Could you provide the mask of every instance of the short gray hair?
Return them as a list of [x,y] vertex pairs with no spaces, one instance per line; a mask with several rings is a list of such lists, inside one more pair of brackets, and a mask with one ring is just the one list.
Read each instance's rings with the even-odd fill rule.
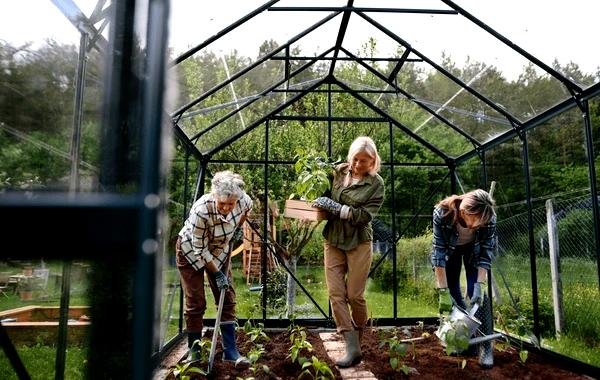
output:
[[231,172],[233,171],[225,170],[227,171],[216,172],[211,182],[211,193],[215,196],[221,198],[226,198],[235,197],[239,199],[243,197],[245,193],[244,188],[245,183],[241,175]]

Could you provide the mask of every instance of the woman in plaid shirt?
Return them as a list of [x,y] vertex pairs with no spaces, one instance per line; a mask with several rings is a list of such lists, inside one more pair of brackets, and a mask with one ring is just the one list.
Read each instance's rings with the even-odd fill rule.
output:
[[176,246],[176,260],[181,279],[184,296],[184,314],[188,336],[188,345],[190,349],[189,360],[199,360],[199,346],[193,343],[201,338],[206,302],[204,287],[204,274],[207,273],[207,278],[214,297],[218,300],[221,291],[226,291],[225,295],[220,327],[223,341],[223,360],[232,361],[239,365],[249,365],[248,360],[239,354],[236,345],[235,329],[236,325],[235,300],[235,292],[232,286],[230,266],[224,267],[230,255],[230,242],[249,214],[252,208],[252,201],[243,189],[244,182],[241,176],[230,171],[223,171],[215,174],[212,180],[211,192],[204,195],[194,203],[179,235]]

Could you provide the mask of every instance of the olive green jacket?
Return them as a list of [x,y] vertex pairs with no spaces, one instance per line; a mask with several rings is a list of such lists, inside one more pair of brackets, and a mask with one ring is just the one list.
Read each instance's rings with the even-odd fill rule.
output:
[[350,207],[352,215],[349,219],[341,219],[338,217],[333,217],[329,219],[323,231],[324,238],[332,245],[343,250],[349,250],[354,248],[363,242],[372,240],[373,236],[373,231],[371,225],[371,221],[377,213],[383,202],[384,198],[384,183],[382,178],[377,174],[367,176],[358,182],[344,188],[343,181],[349,170],[349,164],[345,163],[336,167],[332,183],[332,188],[330,196],[333,200],[342,204]]

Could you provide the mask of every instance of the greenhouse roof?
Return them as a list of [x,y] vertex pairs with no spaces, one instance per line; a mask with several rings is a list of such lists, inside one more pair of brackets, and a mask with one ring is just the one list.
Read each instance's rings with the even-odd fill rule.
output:
[[[462,161],[474,156],[477,152],[511,138],[567,108],[582,106],[582,101],[599,92],[599,75],[582,71],[597,69],[600,62],[600,52],[577,43],[566,21],[569,11],[581,16],[576,23],[578,37],[598,35],[598,23],[587,22],[584,15],[574,9],[556,9],[557,2],[546,3],[534,15],[530,13],[529,5],[500,1],[485,2],[440,0],[436,1],[332,1],[273,0],[265,3],[224,1],[205,11],[207,23],[179,24],[177,1],[173,6],[172,41],[183,35],[177,31],[185,25],[186,38],[203,39],[180,53],[172,63],[178,69],[195,58],[200,62],[209,58],[222,62],[227,76],[209,85],[206,80],[183,97],[170,113],[181,136],[195,146],[202,155],[210,156],[269,119],[293,118],[317,121],[345,120],[390,122],[446,161]],[[299,115],[289,111],[291,105],[315,92],[346,93],[369,110],[369,115],[350,115],[342,110],[324,110],[322,115]],[[518,91],[528,85],[528,75],[545,80],[544,94],[532,99],[531,92]],[[409,68],[420,75],[434,75],[434,92],[418,77],[412,82],[402,74]],[[348,78],[348,64],[357,65],[359,76]],[[260,91],[251,91],[247,83],[260,78]],[[451,136],[462,143],[449,145],[443,142]],[[549,44],[555,48],[548,54],[539,41]],[[454,56],[465,58],[464,66],[452,60]],[[411,117],[406,120],[402,111],[409,109]],[[582,66],[590,59],[595,68]],[[561,63],[562,50],[570,50]],[[533,21],[540,18],[546,19],[542,24]],[[490,84],[501,83],[502,89]]]

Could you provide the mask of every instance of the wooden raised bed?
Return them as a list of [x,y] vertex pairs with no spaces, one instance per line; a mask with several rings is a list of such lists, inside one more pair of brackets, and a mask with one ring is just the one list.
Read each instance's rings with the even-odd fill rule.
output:
[[[47,345],[51,345],[56,344],[58,337],[58,331],[60,308],[56,307],[38,306],[32,305],[0,312],[0,319],[3,327],[14,344],[22,344],[31,345],[35,344],[40,340]],[[90,309],[86,306],[71,306],[69,309],[69,318],[67,330],[68,339],[68,343],[80,345],[85,343],[89,327],[91,323],[89,317]]]

